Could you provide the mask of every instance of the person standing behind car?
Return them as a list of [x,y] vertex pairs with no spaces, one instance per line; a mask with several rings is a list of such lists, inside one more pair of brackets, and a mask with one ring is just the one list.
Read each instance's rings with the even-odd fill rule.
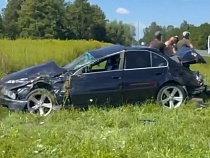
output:
[[170,37],[170,39],[165,42],[166,47],[165,50],[165,54],[169,56],[172,56],[174,53],[173,47],[174,49],[173,45],[175,40],[175,37]]
[[183,38],[182,39],[178,41],[177,46],[177,50],[178,50],[183,47],[188,47],[193,48],[193,46],[190,41],[189,39],[190,33],[189,31],[184,31],[183,34]]
[[173,52],[176,53],[177,49],[177,44],[179,40],[179,37],[178,36],[174,36],[174,41],[173,48]]
[[151,48],[155,48],[159,50],[160,52],[165,53],[166,44],[165,46],[164,42],[162,42],[162,33],[160,31],[156,31],[155,34],[155,39],[154,40],[150,42],[149,47]]
[[176,34],[176,36],[174,36],[174,44],[177,44],[179,40],[179,38]]

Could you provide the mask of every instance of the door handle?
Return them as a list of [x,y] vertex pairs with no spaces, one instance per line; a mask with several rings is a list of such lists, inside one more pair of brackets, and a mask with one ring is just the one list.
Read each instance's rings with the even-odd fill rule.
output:
[[117,76],[112,76],[112,79],[121,79],[121,77]]
[[164,73],[160,72],[158,72],[154,74],[158,75],[162,75]]

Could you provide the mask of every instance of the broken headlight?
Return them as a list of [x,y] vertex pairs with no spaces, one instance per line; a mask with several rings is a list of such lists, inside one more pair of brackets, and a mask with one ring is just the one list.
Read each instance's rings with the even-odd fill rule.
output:
[[201,86],[204,82],[204,77],[200,72],[196,71],[195,70],[194,74],[196,78],[196,79],[199,83]]
[[1,94],[10,98],[14,100],[15,98],[16,100],[16,95],[13,91],[9,90],[4,87],[1,89]]
[[29,83],[29,82],[28,78],[22,78],[20,79],[14,80],[10,80],[4,83],[16,84],[19,83],[25,84]]

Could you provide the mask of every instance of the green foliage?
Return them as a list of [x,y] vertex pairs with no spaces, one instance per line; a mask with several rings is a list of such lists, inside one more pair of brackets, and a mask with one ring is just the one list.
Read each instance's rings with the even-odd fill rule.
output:
[[119,21],[113,20],[115,21],[108,22],[106,26],[107,34],[107,41],[111,43],[116,43],[126,45],[131,45],[131,43],[135,35],[135,29],[132,25],[126,24],[125,24],[121,21],[117,22]]
[[64,28],[63,23],[64,25],[64,17],[65,13],[64,0],[55,0],[57,1],[51,0],[47,0],[43,1],[37,0],[26,0],[19,13],[18,25],[20,29],[20,37],[27,38],[31,37],[48,38],[57,38],[62,39],[63,37],[61,36]]
[[4,31],[3,22],[2,15],[0,13],[0,35],[2,38],[3,34],[3,29]]
[[101,43],[97,41],[73,40],[64,41],[60,40],[25,40],[21,39],[23,40],[0,40],[0,61],[1,59],[0,66],[1,70],[0,77],[3,75],[31,66],[44,62],[51,60],[53,60],[60,66],[64,65],[68,63],[73,59],[77,57],[82,53],[88,50],[99,48],[109,45],[110,44],[105,43]]
[[[105,31],[105,27],[106,19],[105,15],[100,8],[96,5],[92,5],[86,0],[75,0],[74,3],[68,5],[66,13],[67,22],[69,27],[69,30],[73,32],[73,38],[78,39],[92,39],[99,40],[101,41],[105,39],[105,35],[106,35]],[[67,37],[70,38],[72,37]]]
[[158,31],[162,30],[161,26],[157,25],[157,23],[156,22],[152,22],[150,26],[145,28],[143,32],[144,32],[144,36],[142,40],[141,38],[141,41],[144,41],[148,43],[153,40],[155,32]]
[[[130,45],[132,41],[134,35],[131,35],[131,29],[134,33],[134,27],[127,24],[123,24],[122,22],[117,23],[114,27],[115,31],[117,30],[117,32],[113,34],[113,30],[110,30],[108,21],[105,14],[99,6],[90,4],[89,0],[76,0],[72,2],[67,3],[63,0],[9,0],[7,5],[3,12],[3,25],[5,29],[3,31],[3,37],[11,39],[21,38],[42,39],[59,39],[63,40],[68,39],[85,39],[89,40],[91,39],[106,42],[118,43],[128,45]],[[111,35],[115,35],[116,39],[112,39]],[[0,18],[0,35],[1,33],[1,20]]]
[[[110,21],[107,19],[105,14],[99,6],[90,4],[89,0],[75,0],[68,3],[64,0],[8,0],[7,6],[3,9],[2,20],[0,16],[0,37],[12,39],[22,38],[41,39],[59,39],[63,40],[70,39],[85,39],[90,40],[90,39],[117,44],[130,45],[140,43],[135,40],[135,28],[133,25],[114,20]],[[144,28],[144,36],[138,41],[149,43],[154,37],[154,32],[158,30],[163,31],[163,40],[166,41],[172,36],[178,35],[181,38],[183,31],[187,30],[191,31],[191,40],[194,46],[198,49],[207,49],[207,38],[210,34],[210,24],[208,23],[201,24],[200,26],[194,26],[185,20],[178,26],[169,25],[165,26],[159,26],[156,22],[152,22],[150,26]]]
[[4,32],[4,36],[5,36],[11,39],[17,39],[15,38],[19,37],[19,35],[18,24],[17,24],[19,16],[19,11],[21,10],[21,6],[23,5],[24,0],[8,0],[7,6],[6,7],[3,11],[3,18]]

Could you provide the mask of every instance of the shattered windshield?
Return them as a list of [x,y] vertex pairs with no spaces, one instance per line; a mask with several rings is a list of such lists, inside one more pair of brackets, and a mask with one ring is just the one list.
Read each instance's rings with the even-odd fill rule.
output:
[[83,66],[88,64],[96,60],[95,59],[95,58],[89,53],[87,52],[83,54],[68,64],[63,67],[70,70],[74,70],[82,67]]

